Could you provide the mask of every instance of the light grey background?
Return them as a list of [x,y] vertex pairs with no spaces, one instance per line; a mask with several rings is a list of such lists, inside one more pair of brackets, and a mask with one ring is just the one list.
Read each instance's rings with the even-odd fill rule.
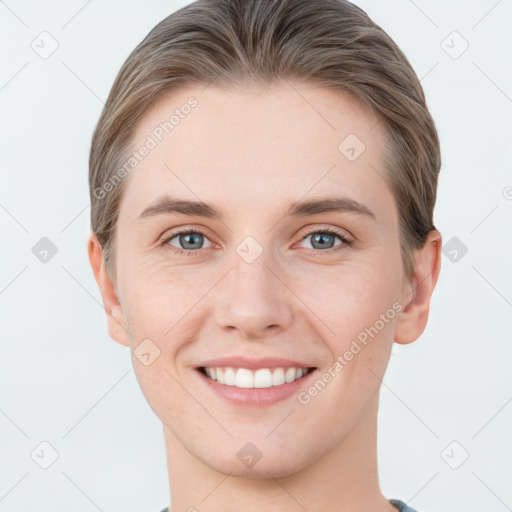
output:
[[[129,53],[156,23],[188,1],[21,1],[0,2],[0,35],[3,59],[0,68],[1,163],[0,220],[2,240],[0,284],[0,511],[158,511],[170,502],[161,424],[143,398],[132,370],[128,349],[109,339],[100,298],[86,254],[89,219],[87,164],[91,135],[116,74]],[[512,171],[512,69],[511,65],[512,1],[363,0],[355,2],[389,33],[406,54],[420,78],[441,138],[443,164],[434,219],[446,243],[463,243],[469,251],[464,255],[448,246],[433,299],[428,327],[419,340],[409,346],[395,345],[381,393],[378,454],[381,486],[385,496],[403,499],[420,512],[512,510],[511,372],[512,339]],[[42,263],[31,250],[42,237],[49,237],[59,252]],[[39,465],[51,462],[51,451],[46,442],[58,452],[58,459],[46,470]],[[57,40],[58,49],[44,60],[40,54],[51,49],[51,38]]]

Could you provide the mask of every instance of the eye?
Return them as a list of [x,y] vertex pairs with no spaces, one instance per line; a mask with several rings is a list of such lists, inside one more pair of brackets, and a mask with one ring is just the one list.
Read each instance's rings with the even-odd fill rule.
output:
[[[312,231],[302,237],[304,240],[311,238],[311,244],[313,248],[311,252],[317,254],[320,252],[327,254],[340,250],[344,247],[350,247],[353,243],[340,231],[336,230],[333,228],[324,228]],[[338,238],[341,242],[335,245],[336,238]]]
[[206,236],[200,231],[193,229],[189,229],[177,232],[176,232],[167,237],[162,241],[162,245],[169,247],[172,250],[178,253],[185,253],[189,254],[203,248],[204,240],[206,240],[211,244],[206,247],[211,247],[212,245]]
[[[205,248],[211,248],[215,245],[201,231],[191,228],[171,233],[171,234],[161,241],[161,245],[166,247],[176,254],[189,256],[199,252],[199,250]],[[304,240],[311,238],[312,249],[307,248],[309,253],[316,255],[322,253],[323,255],[338,251],[351,246],[353,242],[346,237],[344,233],[328,226],[308,233],[301,238]],[[336,244],[336,238],[341,242]],[[209,245],[204,245],[205,239]]]

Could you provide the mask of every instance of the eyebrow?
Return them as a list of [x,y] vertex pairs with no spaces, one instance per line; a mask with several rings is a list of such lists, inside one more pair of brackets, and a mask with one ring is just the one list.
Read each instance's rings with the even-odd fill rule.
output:
[[[365,205],[353,199],[346,197],[332,197],[316,198],[291,203],[288,207],[286,215],[291,216],[308,216],[331,212],[350,213],[354,213],[366,216],[376,220],[375,214]],[[137,220],[152,216],[164,214],[182,214],[182,215],[221,219],[222,213],[209,204],[199,201],[185,200],[166,195],[160,197],[144,209],[137,218]]]

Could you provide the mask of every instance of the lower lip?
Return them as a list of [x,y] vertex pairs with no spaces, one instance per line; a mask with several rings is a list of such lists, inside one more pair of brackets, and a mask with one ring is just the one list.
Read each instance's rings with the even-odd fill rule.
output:
[[211,379],[198,370],[196,372],[202,380],[207,385],[218,395],[229,402],[238,406],[255,407],[262,407],[272,405],[293,395],[298,393],[303,386],[310,381],[310,378],[315,374],[316,369],[309,372],[303,377],[292,382],[283,384],[279,386],[273,386],[265,388],[240,388],[219,383],[218,381]]

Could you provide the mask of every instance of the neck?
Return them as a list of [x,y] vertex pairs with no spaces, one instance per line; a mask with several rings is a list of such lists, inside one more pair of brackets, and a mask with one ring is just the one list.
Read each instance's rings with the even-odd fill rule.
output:
[[359,421],[345,439],[326,453],[321,453],[318,458],[300,471],[277,478],[270,477],[260,479],[229,476],[207,465],[187,450],[165,425],[164,430],[172,505],[169,512],[233,512],[241,510],[245,512],[281,512],[285,510],[305,510],[312,512],[393,512],[397,510],[381,493],[378,480],[376,439],[377,431],[378,393],[365,410]]

